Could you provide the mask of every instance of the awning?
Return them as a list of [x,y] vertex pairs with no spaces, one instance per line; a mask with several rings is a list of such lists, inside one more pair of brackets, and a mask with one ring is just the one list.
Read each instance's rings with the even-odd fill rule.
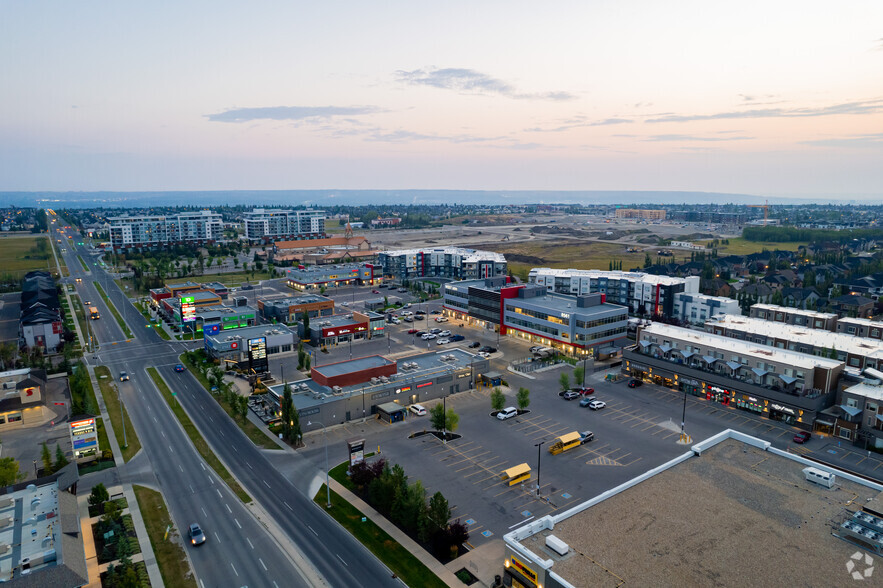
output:
[[702,358],[706,363],[711,364],[717,361],[718,361],[718,359],[711,356],[704,355]]
[[790,384],[796,381],[796,378],[788,376],[782,375],[777,376],[786,384]]
[[824,421],[820,420],[816,420],[815,423],[816,425],[820,425],[832,427],[835,426],[833,422]]
[[734,371],[742,367],[742,364],[741,364],[737,362],[729,361],[725,363],[730,369]]
[[751,369],[758,377],[762,377],[769,372],[766,372],[768,371],[758,368],[753,368]]
[[681,353],[685,359],[686,359],[694,355],[695,355],[695,353],[691,351],[681,351]]
[[672,350],[671,346],[664,344],[663,344],[659,346],[660,352],[661,350],[664,354]]
[[840,405],[841,410],[842,410],[846,413],[851,416],[855,416],[861,413],[863,411],[858,408],[845,405]]
[[637,343],[643,347],[649,347],[652,343],[649,341],[642,340]]
[[876,414],[876,419],[881,422],[883,422],[883,415],[878,414],[877,416]]

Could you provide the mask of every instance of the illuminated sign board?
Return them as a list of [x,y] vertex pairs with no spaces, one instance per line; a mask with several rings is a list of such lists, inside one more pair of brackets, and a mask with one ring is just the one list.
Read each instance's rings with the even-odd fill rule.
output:
[[98,449],[98,439],[97,428],[95,424],[95,419],[91,418],[70,423],[69,428],[72,446],[75,458],[85,457],[97,453]]
[[526,578],[536,585],[538,578],[537,574],[530,568],[513,555],[509,557],[511,561],[511,566]]
[[352,466],[363,461],[364,459],[364,451],[365,439],[359,439],[357,440],[347,440],[350,458],[350,466]]
[[181,306],[181,314],[183,322],[191,322],[196,320],[196,313],[195,298],[192,296],[188,296],[180,298]]
[[261,337],[248,340],[248,354],[250,366],[255,372],[264,372],[268,371],[268,364],[266,348],[266,337]]
[[434,383],[431,381],[429,382],[428,382],[420,384],[417,385],[416,388],[421,388],[423,387],[432,385]]
[[779,404],[772,404],[770,408],[773,410],[775,410],[786,413],[788,414],[795,415],[795,411],[792,409]]

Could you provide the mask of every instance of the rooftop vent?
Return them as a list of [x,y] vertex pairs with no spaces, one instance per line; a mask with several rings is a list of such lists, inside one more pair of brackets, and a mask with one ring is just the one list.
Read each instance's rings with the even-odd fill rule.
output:
[[553,535],[548,535],[545,541],[545,545],[559,555],[564,556],[568,554],[569,550],[569,546],[564,542],[559,539]]

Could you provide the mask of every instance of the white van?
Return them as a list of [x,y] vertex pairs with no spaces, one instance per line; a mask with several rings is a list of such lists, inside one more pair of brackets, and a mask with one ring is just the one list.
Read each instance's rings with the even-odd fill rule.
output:
[[506,420],[513,417],[517,416],[517,408],[509,406],[503,409],[497,414],[497,420]]

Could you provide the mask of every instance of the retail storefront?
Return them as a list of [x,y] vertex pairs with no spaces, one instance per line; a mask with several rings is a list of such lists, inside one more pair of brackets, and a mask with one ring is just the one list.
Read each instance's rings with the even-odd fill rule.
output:
[[777,403],[770,403],[769,408],[769,418],[772,420],[780,421],[790,425],[795,425],[802,414],[803,411]]
[[735,406],[740,409],[760,414],[764,414],[764,401],[756,397],[749,394],[737,394],[735,401]]

